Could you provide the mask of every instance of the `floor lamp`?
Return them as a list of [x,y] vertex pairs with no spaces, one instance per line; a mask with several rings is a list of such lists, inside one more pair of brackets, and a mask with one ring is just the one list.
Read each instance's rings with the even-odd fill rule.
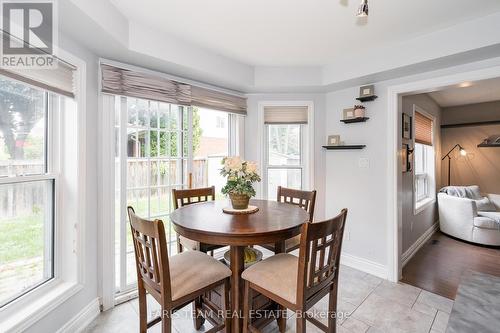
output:
[[467,153],[463,147],[459,144],[457,144],[442,158],[442,162],[447,156],[448,158],[448,186],[450,186],[451,172],[451,159],[450,155],[454,149],[458,147],[461,155],[464,156],[467,154]]

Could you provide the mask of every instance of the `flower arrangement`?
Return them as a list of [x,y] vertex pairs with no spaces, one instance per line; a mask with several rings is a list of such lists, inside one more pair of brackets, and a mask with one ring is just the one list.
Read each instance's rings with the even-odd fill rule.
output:
[[223,167],[220,173],[222,176],[227,177],[227,182],[221,191],[224,194],[229,195],[234,209],[244,209],[248,208],[248,203],[250,198],[256,195],[255,191],[251,183],[260,182],[261,180],[259,173],[258,175],[257,165],[256,163],[242,160],[238,157],[227,157],[222,160]]

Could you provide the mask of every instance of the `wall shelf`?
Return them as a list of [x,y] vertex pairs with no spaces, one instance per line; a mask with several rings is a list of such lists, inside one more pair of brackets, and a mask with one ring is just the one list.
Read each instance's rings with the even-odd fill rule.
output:
[[359,97],[355,99],[361,102],[368,102],[373,101],[379,97],[375,95],[370,96],[360,97]]
[[479,147],[495,147],[500,148],[500,144],[488,144],[482,143],[476,146]]
[[328,150],[352,150],[363,149],[367,146],[365,145],[344,145],[332,146],[327,145],[322,147]]
[[354,123],[365,122],[369,119],[371,118],[367,117],[358,117],[356,118],[349,119],[345,119],[339,120],[342,122],[346,124]]

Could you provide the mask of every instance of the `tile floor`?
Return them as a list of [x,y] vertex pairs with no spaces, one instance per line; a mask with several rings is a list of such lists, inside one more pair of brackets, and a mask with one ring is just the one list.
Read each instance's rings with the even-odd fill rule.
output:
[[[343,265],[340,270],[340,286],[338,310],[346,317],[338,321],[339,333],[378,333],[429,332],[434,333],[445,332],[453,301],[406,284],[395,284]],[[134,333],[138,332],[138,303],[136,299],[120,305],[109,311],[103,313],[86,329],[85,333]],[[178,312],[172,323],[177,333],[186,333],[197,332],[192,325],[191,315],[191,305]],[[312,309],[319,314],[326,313],[328,304],[327,296]],[[287,332],[295,332],[295,318],[291,313],[287,323]],[[273,333],[278,332],[277,326],[274,322],[266,327],[264,333]],[[151,298],[148,302],[149,312],[157,311],[158,307],[155,301]],[[308,321],[307,326],[307,333],[322,332]],[[160,325],[157,325],[147,332],[156,333],[161,332]],[[210,323],[206,325],[203,331],[210,327]]]

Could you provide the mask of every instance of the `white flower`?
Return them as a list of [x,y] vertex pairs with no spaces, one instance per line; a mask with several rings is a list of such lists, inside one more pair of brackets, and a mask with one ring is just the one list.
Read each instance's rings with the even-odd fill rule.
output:
[[257,171],[257,164],[254,162],[247,162],[247,172],[252,173],[256,173]]
[[235,156],[237,157],[229,157],[225,159],[225,168],[233,171],[240,170],[242,167],[242,162],[240,158],[241,157]]

